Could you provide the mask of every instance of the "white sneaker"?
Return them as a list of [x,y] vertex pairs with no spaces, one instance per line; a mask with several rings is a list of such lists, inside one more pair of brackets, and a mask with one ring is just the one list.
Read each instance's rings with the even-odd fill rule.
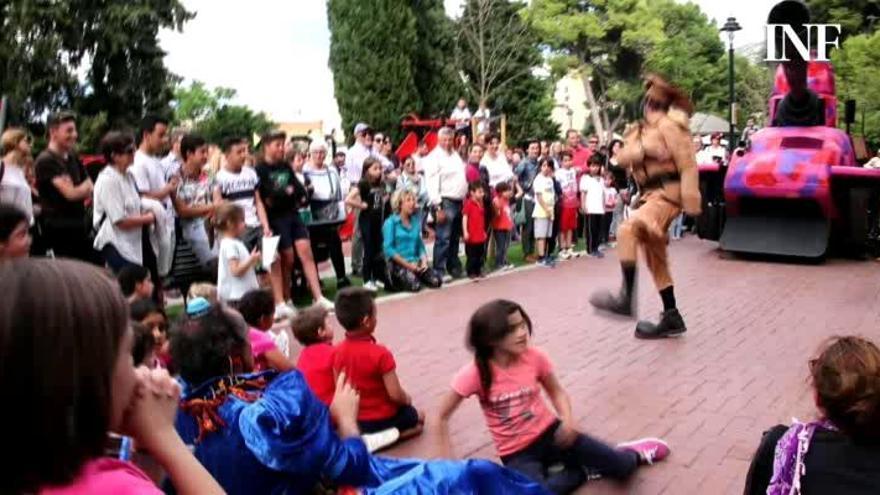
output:
[[335,307],[335,304],[324,296],[322,296],[315,304],[319,305],[319,306],[328,311],[334,311]]
[[571,255],[568,250],[561,250],[559,254],[559,259],[562,260],[566,260],[570,259]]
[[373,292],[377,292],[378,288],[376,284],[372,281],[367,281],[369,282],[364,283],[363,288],[366,290]]
[[285,319],[293,318],[296,314],[296,310],[287,304],[283,303],[280,303],[275,306],[274,319],[275,321],[279,321]]
[[385,288],[384,284],[382,281],[378,280],[374,282],[375,286],[380,290]]
[[399,440],[400,434],[399,430],[396,428],[391,428],[389,429],[370,434],[362,434],[361,437],[368,450],[368,452],[373,453],[390,446]]
[[449,283],[453,281],[453,277],[452,276],[448,274],[444,274],[442,277],[442,283],[447,284],[445,283]]

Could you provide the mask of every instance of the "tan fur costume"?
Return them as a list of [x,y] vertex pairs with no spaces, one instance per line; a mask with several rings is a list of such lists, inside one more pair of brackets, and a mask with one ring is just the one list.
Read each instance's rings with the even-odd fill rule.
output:
[[666,113],[632,126],[625,132],[624,143],[618,158],[620,165],[630,169],[640,191],[638,207],[630,218],[621,225],[617,233],[617,243],[619,259],[623,263],[636,263],[638,244],[643,247],[647,265],[652,274],[657,290],[662,290],[672,285],[672,279],[669,271],[667,253],[668,230],[672,221],[683,211],[691,216],[699,215],[701,207],[698,172],[689,129],[689,111],[674,106],[674,96],[668,94],[669,88],[662,80],[649,79],[646,101],[653,101],[668,109]]

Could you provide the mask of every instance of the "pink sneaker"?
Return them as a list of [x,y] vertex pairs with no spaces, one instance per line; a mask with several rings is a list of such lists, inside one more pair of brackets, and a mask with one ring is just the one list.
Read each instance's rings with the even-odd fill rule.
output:
[[640,464],[646,464],[650,465],[655,462],[664,460],[670,453],[670,448],[666,442],[657,438],[644,438],[636,440],[622,443],[616,446],[620,449],[631,450],[639,456]]

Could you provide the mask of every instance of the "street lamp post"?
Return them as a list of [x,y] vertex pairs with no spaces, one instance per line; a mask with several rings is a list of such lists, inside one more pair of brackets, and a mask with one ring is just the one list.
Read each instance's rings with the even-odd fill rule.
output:
[[728,17],[726,22],[720,31],[727,33],[728,39],[729,68],[728,72],[729,82],[729,126],[728,149],[729,156],[733,154],[735,131],[734,126],[735,102],[734,83],[734,47],[733,43],[734,37],[734,33],[742,29],[734,17]]

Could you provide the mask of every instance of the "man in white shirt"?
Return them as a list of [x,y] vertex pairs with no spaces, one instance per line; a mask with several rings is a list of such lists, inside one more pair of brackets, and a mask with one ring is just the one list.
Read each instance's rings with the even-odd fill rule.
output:
[[467,132],[470,126],[470,122],[472,115],[467,105],[467,101],[462,97],[458,102],[456,108],[451,112],[450,119],[453,123],[455,127],[455,135],[467,134]]
[[490,125],[491,113],[485,101],[482,101],[479,106],[478,110],[474,113],[473,117],[477,124],[477,134],[484,134],[490,132]]
[[438,145],[423,161],[430,205],[433,207],[436,226],[436,237],[433,254],[434,269],[441,278],[446,271],[454,278],[462,276],[462,266],[458,255],[461,233],[463,201],[468,189],[465,171],[465,165],[461,158],[453,149],[454,132],[449,128],[442,128],[438,133]]
[[[359,123],[354,127],[355,142],[346,154],[345,169],[350,187],[354,188],[361,181],[364,160],[371,156],[375,156],[372,150],[374,132],[367,123]],[[363,256],[363,246],[358,223],[358,211],[355,210],[355,222],[352,237],[352,250],[351,259],[352,273],[357,274],[361,271]]]
[[697,155],[697,164],[710,164],[719,159],[726,164],[727,160],[727,149],[721,145],[721,133],[713,133],[710,139],[710,145],[705,148]]
[[146,116],[141,124],[140,133],[140,143],[134,159],[134,163],[130,169],[140,194],[161,202],[170,213],[172,206],[170,196],[177,188],[179,181],[176,176],[167,181],[159,156],[167,149],[167,140],[168,120],[155,116]]

